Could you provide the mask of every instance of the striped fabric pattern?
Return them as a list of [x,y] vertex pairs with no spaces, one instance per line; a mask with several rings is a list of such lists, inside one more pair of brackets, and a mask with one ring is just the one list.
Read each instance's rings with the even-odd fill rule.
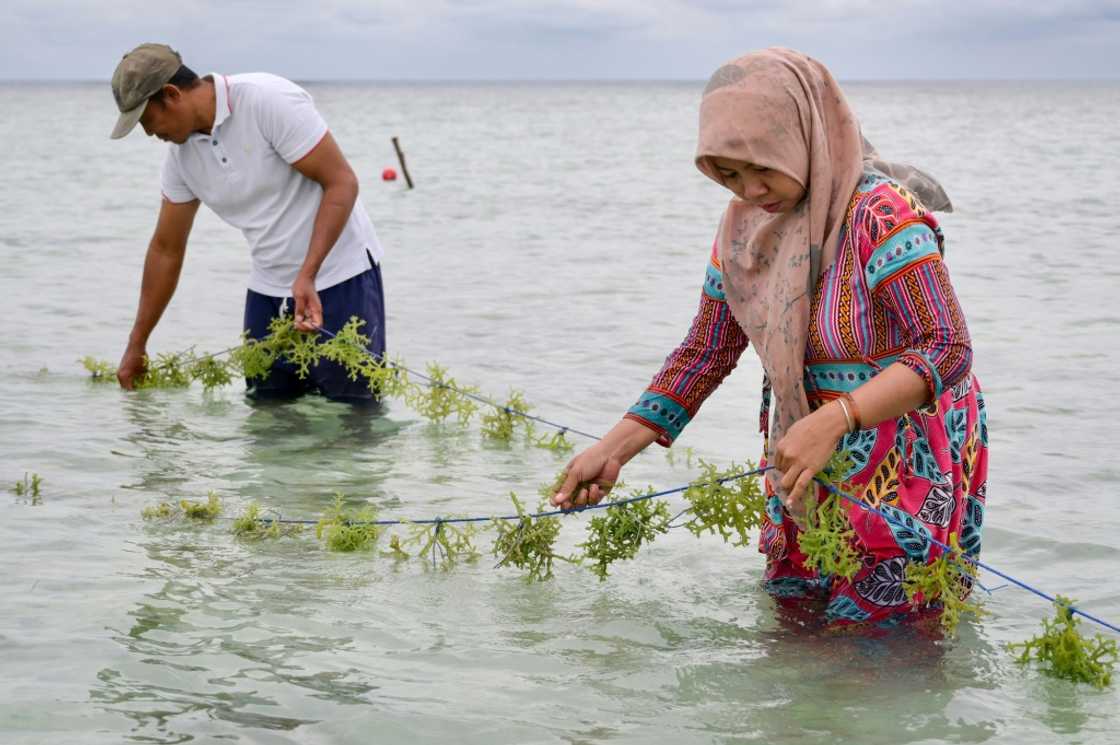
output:
[[[941,258],[943,239],[936,221],[904,188],[879,173],[866,173],[850,203],[841,250],[835,264],[822,274],[813,298],[806,356],[806,388],[814,406],[853,390],[896,360],[923,377],[933,398],[965,379],[971,369],[971,344],[965,321]],[[683,342],[676,349],[626,416],[656,431],[661,445],[671,444],[719,384],[733,369],[749,342],[725,302],[719,261],[714,246],[705,274],[699,309]]]
[[[707,268],[698,312],[685,339],[667,359],[665,364],[636,404],[629,409],[626,416],[658,432],[658,443],[669,447],[698,410],[701,404],[734,368],[749,343],[740,326],[734,319],[724,298],[723,283],[718,259],[714,248]],[[655,403],[659,406],[658,412],[651,409]]]

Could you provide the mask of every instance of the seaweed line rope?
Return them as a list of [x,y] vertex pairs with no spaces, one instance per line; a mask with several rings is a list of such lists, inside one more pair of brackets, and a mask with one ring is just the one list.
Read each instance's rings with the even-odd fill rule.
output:
[[[665,496],[685,491],[694,484],[688,484],[654,493],[640,495],[607,502],[577,507],[567,510],[559,509],[535,513],[465,517],[441,517],[422,519],[397,519],[364,521],[356,520],[347,522],[352,525],[370,525],[385,526],[423,524],[439,525],[443,524],[488,522],[496,520],[515,521],[523,517],[540,518],[571,514],[596,509],[603,509]],[[758,469],[704,483],[724,483],[762,474],[774,467],[767,466]],[[260,521],[287,524],[316,525],[319,520],[305,519],[260,517]]]
[[[629,497],[625,499],[586,505],[569,510],[554,510],[530,513],[524,515],[516,514],[477,516],[473,518],[432,518],[421,520],[389,520],[353,521],[348,524],[361,525],[390,525],[433,524],[438,528],[445,523],[490,522],[496,520],[521,520],[525,516],[534,519],[598,510],[683,492],[694,484],[685,484],[657,492]],[[927,539],[936,546],[995,575],[1052,603],[1057,603],[1057,598],[982,561],[972,558],[931,536]],[[825,481],[818,476],[814,480],[831,492],[869,512],[875,513],[888,522],[903,528],[907,526],[890,515]],[[1120,627],[1084,611],[1073,605],[1066,605],[1067,610],[1120,635]],[[758,476],[772,470],[775,466],[764,466],[748,472],[722,478],[717,478],[715,482],[702,482],[722,484],[751,476]],[[259,518],[261,522],[288,524],[311,525],[317,524],[319,520],[301,520],[282,518]]]
[[[601,437],[518,410],[484,397],[444,383],[437,383],[439,387],[447,388],[478,402],[493,407],[510,415],[514,415],[558,429],[562,434],[568,432],[598,441]],[[344,341],[350,346],[361,350],[381,363],[400,369],[433,385],[433,379],[427,375],[390,360],[381,360],[368,350],[353,343]],[[316,330],[332,338],[337,338],[336,334],[320,326],[315,326]]]
[[[958,554],[965,560],[1053,603],[1057,603],[1056,598],[981,561],[967,556],[955,550],[950,546],[930,536],[928,540],[950,554]],[[576,430],[518,411],[465,391],[454,389],[458,392],[482,403],[502,409],[507,413],[522,416],[559,429],[597,440],[602,439],[594,435]],[[868,511],[875,513],[891,524],[905,528],[901,523],[877,508],[841,491],[820,478],[816,478],[827,490]],[[577,508],[568,512],[614,506],[681,492],[687,489],[688,485],[652,494]],[[1070,605],[1066,606],[1071,613],[1075,613],[1120,635],[1120,627]],[[481,522],[495,518],[470,518],[410,521],[415,523],[434,522]],[[763,473],[774,466],[767,466],[754,471],[718,480],[719,483]],[[391,362],[398,367],[431,383],[432,378]],[[566,511],[560,510],[529,515],[534,518],[552,516]],[[317,330],[335,339],[336,334],[316,325]],[[403,521],[380,521],[375,524],[399,524]],[[520,519],[520,516],[501,516],[505,520]]]
[[[561,433],[568,432],[599,441],[600,437],[517,410],[473,393],[440,383],[439,385],[453,390],[476,401],[503,411],[508,414],[515,415],[558,429]],[[951,555],[955,554],[985,570],[1052,603],[1058,603],[1055,597],[993,567],[979,560],[967,556],[929,535],[929,541]],[[532,519],[612,507],[682,492],[690,488],[690,484],[658,492],[566,510],[555,510],[529,514]],[[410,524],[435,524],[438,528],[445,523],[466,523],[521,519],[522,515],[505,515],[501,516],[407,520],[384,520],[365,522],[356,521],[351,524],[395,525]],[[908,527],[879,509],[838,489],[816,476],[816,481],[831,493],[883,518],[886,522],[904,528]],[[1071,612],[1120,635],[1120,627],[1086,612],[1072,605],[1064,606]],[[719,479],[714,483],[723,483],[747,477],[760,475],[775,467],[766,466],[745,473]],[[275,522],[283,524],[317,524],[316,520],[276,518],[259,518],[263,522]],[[395,362],[384,361],[390,365],[433,384],[431,377]],[[332,338],[337,338],[337,334],[317,325],[316,330]],[[350,345],[361,349],[368,355],[377,359],[369,350],[350,343]],[[231,348],[208,356],[213,357],[235,349]],[[683,512],[670,521],[675,521]]]
[[[342,340],[350,346],[358,349],[378,362],[404,371],[427,382],[429,386],[435,385],[442,388],[447,388],[475,401],[502,411],[512,416],[518,416],[557,429],[562,434],[569,433],[598,441],[601,437],[518,410],[475,393],[442,383],[434,384],[432,377],[391,360],[381,359],[366,349],[346,340]],[[203,355],[203,359],[212,359],[234,351],[240,344],[216,352]],[[336,334],[320,326],[314,326],[315,330],[332,338],[338,338]],[[170,362],[154,365],[152,369],[159,369],[168,366]]]

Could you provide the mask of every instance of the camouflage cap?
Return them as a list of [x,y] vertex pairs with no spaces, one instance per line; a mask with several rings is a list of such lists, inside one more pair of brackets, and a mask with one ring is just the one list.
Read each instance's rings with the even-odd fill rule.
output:
[[150,97],[159,91],[175,74],[182,64],[181,56],[165,44],[145,43],[126,54],[116,68],[112,77],[111,87],[120,115],[110,137],[114,139],[122,138],[130,132],[139,120]]

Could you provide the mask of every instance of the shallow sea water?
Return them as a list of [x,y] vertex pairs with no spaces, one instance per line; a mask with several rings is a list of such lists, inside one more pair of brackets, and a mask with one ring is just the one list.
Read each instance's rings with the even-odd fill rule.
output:
[[[1002,645],[1031,636],[1050,609],[1036,597],[1010,586],[987,597],[988,618],[964,624],[955,640],[932,643],[905,629],[879,639],[818,637],[782,622],[759,583],[761,555],[674,530],[600,583],[586,569],[560,567],[554,582],[530,586],[490,558],[446,572],[376,556],[328,554],[311,536],[257,544],[237,542],[223,525],[145,524],[139,510],[158,501],[219,494],[232,515],[253,500],[288,517],[317,517],[337,490],[389,517],[504,513],[510,490],[532,496],[565,462],[545,450],[485,443],[476,426],[430,425],[397,401],[375,418],[313,397],[286,405],[249,406],[239,385],[209,396],[199,390],[128,393],[90,383],[76,360],[85,355],[117,360],[134,314],[144,250],[158,210],[162,145],[136,134],[118,143],[106,139],[115,114],[105,85],[2,85],[0,122],[9,145],[0,184],[0,314],[6,321],[0,371],[0,484],[34,471],[44,478],[42,504],[0,496],[0,742],[63,742],[768,743],[1117,742],[1119,696],[1048,679],[1016,666]],[[637,396],[690,323],[724,195],[691,166],[700,84],[308,85],[362,180],[362,197],[384,243],[390,350],[416,367],[433,360],[496,398],[517,387],[543,416],[589,432],[605,432]],[[984,560],[1115,622],[1120,618],[1117,434],[1108,382],[1120,364],[1118,224],[1110,199],[1120,186],[1120,89],[1114,84],[863,84],[846,87],[866,132],[886,157],[911,159],[941,177],[958,208],[944,218],[949,266],[974,338],[975,366],[989,401],[992,455]],[[203,209],[196,223],[183,280],[148,349],[227,348],[239,334],[248,260],[241,236]],[[759,365],[750,350],[676,446],[722,464],[756,458]],[[698,467],[655,448],[625,469],[628,483],[669,487],[690,481]],[[377,180],[394,159],[389,137],[399,134],[418,188]],[[561,545],[582,541],[584,517],[565,519]]]

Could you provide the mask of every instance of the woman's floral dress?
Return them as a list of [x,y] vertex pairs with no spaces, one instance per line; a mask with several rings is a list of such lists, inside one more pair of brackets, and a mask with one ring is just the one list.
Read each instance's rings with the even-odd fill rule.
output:
[[[966,324],[942,258],[942,236],[934,217],[903,187],[876,171],[866,172],[851,200],[837,261],[819,278],[812,304],[805,373],[810,405],[814,408],[855,389],[895,361],[921,375],[930,392],[930,404],[844,437],[839,446],[851,455],[851,469],[841,477],[861,499],[896,518],[891,521],[846,502],[864,565],[851,580],[821,575],[805,566],[797,541],[799,530],[774,495],[769,495],[766,521],[760,535],[760,549],[767,557],[764,587],[778,597],[824,600],[826,621],[835,626],[858,624],[890,626],[915,615],[902,586],[907,561],[930,562],[940,553],[930,538],[948,544],[952,533],[969,556],[979,555],[986,494],[988,443],[985,405],[978,381],[971,373],[971,346]],[[688,334],[626,416],[657,431],[661,445],[669,446],[739,359],[749,342],[725,303],[719,261],[713,253],[705,278],[700,307]],[[768,432],[768,386],[764,383],[760,430]]]

